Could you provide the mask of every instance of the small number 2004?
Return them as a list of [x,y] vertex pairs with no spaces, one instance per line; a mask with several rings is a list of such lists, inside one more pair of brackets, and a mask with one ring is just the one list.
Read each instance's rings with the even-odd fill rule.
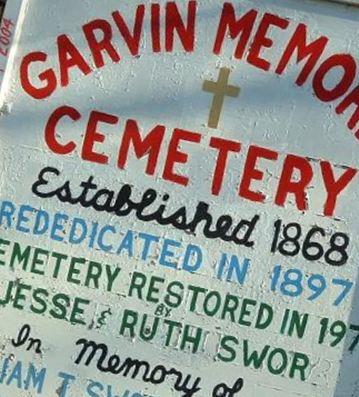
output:
[[12,32],[12,30],[14,26],[13,22],[9,19],[4,19],[1,24],[0,31],[0,53],[1,55],[6,57],[8,56],[9,46],[11,42]]

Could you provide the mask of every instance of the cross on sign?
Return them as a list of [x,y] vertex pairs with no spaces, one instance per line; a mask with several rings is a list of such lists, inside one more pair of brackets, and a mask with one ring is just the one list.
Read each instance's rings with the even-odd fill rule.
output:
[[228,82],[230,73],[230,69],[226,68],[221,68],[220,71],[218,81],[216,82],[206,80],[203,84],[203,91],[205,91],[214,94],[208,122],[208,127],[215,129],[218,127],[220,117],[224,104],[224,100],[226,96],[233,97],[238,97],[240,92],[240,88],[234,86],[228,85]]

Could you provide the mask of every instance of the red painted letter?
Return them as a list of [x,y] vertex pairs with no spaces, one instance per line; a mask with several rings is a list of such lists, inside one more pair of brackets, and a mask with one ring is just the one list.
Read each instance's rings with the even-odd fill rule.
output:
[[[346,93],[355,79],[357,66],[354,58],[348,54],[337,54],[330,57],[325,61],[324,61],[315,74],[313,80],[313,86],[315,94],[321,101],[326,102],[334,101]],[[333,68],[341,67],[344,72],[339,82],[331,89],[324,88],[324,82],[327,75],[333,69]]]
[[179,151],[179,146],[181,141],[185,141],[197,143],[201,142],[201,136],[200,134],[187,131],[179,129],[175,129],[172,136],[169,146],[168,153],[165,165],[163,176],[164,179],[187,187],[189,181],[188,177],[176,174],[174,171],[175,164],[180,163],[185,164],[188,159],[188,154]]
[[36,99],[43,99],[49,97],[55,90],[57,86],[57,82],[55,73],[52,69],[48,69],[38,75],[39,80],[46,83],[42,88],[38,88],[33,85],[30,80],[30,76],[29,68],[32,63],[37,62],[45,62],[47,59],[47,54],[40,52],[34,52],[29,54],[24,57],[21,63],[20,70],[20,79],[23,89],[31,96]]
[[160,125],[159,125],[152,129],[144,139],[142,139],[138,126],[135,120],[127,120],[126,126],[121,145],[118,160],[118,168],[124,169],[126,165],[130,146],[133,146],[136,157],[139,159],[145,156],[148,156],[148,160],[146,170],[147,175],[154,175],[156,168],[159,154],[165,131],[165,127]]
[[[306,198],[306,190],[313,177],[313,170],[308,160],[304,158],[293,155],[288,155],[284,163],[282,175],[278,185],[278,189],[275,201],[276,205],[283,207],[287,199],[288,194],[295,194],[296,203],[298,210],[306,210],[308,206]],[[298,180],[292,180],[296,170],[299,172],[300,176]]]
[[303,24],[299,24],[297,28],[289,42],[276,70],[276,74],[282,74],[285,70],[294,52],[297,51],[297,64],[307,58],[306,63],[303,68],[296,81],[299,86],[303,85],[319,60],[324,51],[328,41],[327,37],[323,36],[311,43],[307,44],[307,27]]
[[81,54],[74,45],[69,38],[65,35],[60,35],[57,40],[58,46],[58,53],[60,68],[61,86],[66,87],[69,83],[69,69],[76,66],[85,75],[91,73],[91,69]]
[[[83,30],[93,56],[96,68],[100,68],[104,66],[105,62],[104,61],[103,52],[106,52],[110,57],[113,62],[119,62],[120,58],[118,53],[112,43],[112,29],[110,24],[106,21],[101,19],[97,19],[83,26]],[[98,30],[102,32],[102,39],[98,40],[95,34],[95,30]]]
[[334,174],[331,164],[328,162],[322,161],[320,165],[321,165],[321,169],[325,186],[327,193],[327,199],[324,208],[324,216],[333,216],[336,209],[336,207],[338,197],[353,179],[357,173],[357,169],[348,168],[336,181]]
[[251,190],[250,188],[252,180],[262,181],[264,174],[261,170],[256,168],[257,163],[258,159],[262,158],[273,161],[277,160],[278,156],[277,152],[264,148],[255,146],[251,146],[249,149],[243,173],[243,177],[241,183],[239,191],[239,195],[242,197],[255,202],[262,202],[265,200],[266,196],[260,192],[256,192]]
[[151,28],[152,46],[153,52],[157,53],[161,51],[161,17],[160,19],[161,10],[160,5],[156,3],[152,4],[151,5]]
[[177,4],[175,2],[171,2],[167,3],[166,8],[166,52],[173,52],[174,42],[174,32],[176,31],[182,43],[184,49],[188,52],[192,52],[194,49],[195,38],[196,16],[197,6],[196,1],[190,1],[188,4],[188,8],[187,27],[184,23],[179,12]]
[[257,32],[255,36],[247,59],[249,63],[257,67],[266,71],[270,70],[270,63],[266,60],[260,57],[262,48],[271,48],[273,44],[273,40],[268,37],[267,36],[268,31],[271,26],[274,26],[284,30],[288,27],[289,21],[285,19],[279,17],[275,15],[266,13],[263,18],[260,24]]
[[229,34],[232,40],[236,39],[241,33],[241,36],[236,48],[235,55],[236,58],[240,59],[242,58],[252,32],[254,24],[256,20],[258,13],[256,10],[251,10],[244,15],[244,16],[237,20],[236,19],[235,11],[233,5],[230,3],[225,3],[223,9],[222,14],[217,33],[217,35],[214,47],[213,52],[218,55],[221,53],[223,42],[227,32],[227,28],[229,30]]
[[[354,105],[356,106],[355,110],[347,124],[350,130],[354,130],[359,120],[359,86],[357,86],[349,95],[345,97],[341,103],[336,107],[336,113],[341,114],[345,112],[350,106]],[[359,131],[358,129],[355,133],[355,137],[359,139]]]
[[124,39],[131,54],[135,56],[139,54],[139,50],[142,33],[144,17],[145,13],[145,6],[140,4],[137,8],[136,13],[133,31],[131,34],[130,30],[120,12],[118,11],[113,12],[112,16],[121,34]]
[[93,162],[101,164],[108,164],[108,158],[106,155],[98,153],[94,151],[94,145],[96,142],[103,143],[105,139],[104,135],[97,131],[97,127],[100,122],[109,124],[113,125],[117,124],[119,119],[116,116],[100,112],[94,111],[90,113],[89,121],[87,127],[83,144],[82,153],[82,159],[84,160]]
[[47,124],[45,128],[45,141],[47,145],[51,151],[57,154],[64,155],[69,154],[75,150],[76,145],[72,140],[66,144],[59,143],[56,137],[56,128],[61,118],[65,117],[65,116],[70,118],[74,121],[78,121],[81,117],[81,114],[75,109],[71,107],[67,106],[62,106],[54,111],[50,117]]
[[218,155],[212,185],[212,195],[219,195],[221,190],[227,163],[229,152],[232,152],[236,153],[240,152],[241,148],[241,144],[238,142],[226,140],[227,139],[216,138],[212,137],[210,141],[210,147],[218,150]]

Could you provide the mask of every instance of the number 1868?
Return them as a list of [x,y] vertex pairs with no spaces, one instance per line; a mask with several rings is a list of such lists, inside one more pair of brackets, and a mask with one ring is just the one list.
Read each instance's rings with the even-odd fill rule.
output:
[[[294,257],[300,254],[308,261],[317,261],[323,258],[328,265],[335,266],[342,266],[346,264],[348,260],[348,248],[350,243],[350,239],[348,235],[344,233],[338,232],[328,237],[324,229],[316,226],[311,228],[308,232],[304,232],[302,226],[298,223],[289,223],[284,225],[282,220],[277,220],[274,224],[275,231],[271,247],[271,252],[280,254],[287,257]],[[318,235],[321,241],[318,241]]]

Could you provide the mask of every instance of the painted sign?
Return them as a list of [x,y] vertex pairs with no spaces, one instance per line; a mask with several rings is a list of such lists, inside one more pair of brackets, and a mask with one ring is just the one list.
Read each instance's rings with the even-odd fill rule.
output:
[[3,110],[0,127],[0,283],[1,327],[0,396],[119,397],[211,397],[339,397],[358,396],[359,321],[357,276],[359,217],[358,213],[359,93],[357,32],[359,9],[328,2],[286,0],[218,1],[212,0],[103,2],[33,0],[19,8],[22,20],[4,19],[2,33],[15,36],[12,61],[7,63],[2,95]]

